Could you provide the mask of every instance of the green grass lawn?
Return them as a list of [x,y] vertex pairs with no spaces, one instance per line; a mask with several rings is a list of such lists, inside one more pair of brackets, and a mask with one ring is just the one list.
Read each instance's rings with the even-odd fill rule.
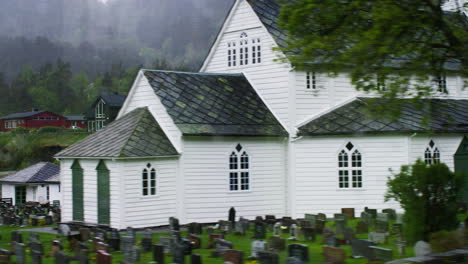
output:
[[[251,253],[252,232],[250,232],[245,236],[240,236],[232,234],[225,235],[225,239],[232,242],[235,249],[244,251],[245,262],[249,261],[247,258]],[[54,259],[50,254],[50,245],[52,240],[57,238],[61,240],[65,248],[65,252],[70,255],[74,254],[69,248],[68,242],[65,238],[61,238],[51,234],[39,233],[41,240],[44,245],[46,257],[43,258],[43,264],[54,263]],[[287,244],[296,243],[301,243],[309,246],[309,255],[310,259],[309,263],[323,263],[322,251],[322,247],[321,243],[322,239],[321,235],[317,235],[316,242],[306,242],[301,240],[297,241],[288,241]],[[200,254],[204,264],[223,264],[222,258],[214,258],[210,257],[211,253],[214,249],[205,249],[208,242],[208,234],[201,235],[203,249],[198,249],[193,251],[194,254]],[[24,229],[26,228],[0,227],[1,237],[0,244],[0,248],[11,249],[10,243],[11,231]],[[412,248],[408,247],[405,256],[398,256],[397,248],[394,244],[395,238],[391,237],[385,245],[379,245],[382,247],[389,248],[394,250],[394,259],[414,256]],[[354,264],[355,263],[366,263],[367,259],[354,259],[350,258],[351,254],[351,246],[345,245],[340,247],[345,249],[347,258],[346,263]],[[142,253],[140,263],[146,263],[152,261],[152,253]],[[124,256],[119,252],[112,252],[113,259],[113,263],[120,263]],[[285,263],[287,256],[287,251],[279,252],[280,256],[280,263]],[[169,234],[153,234],[153,241],[155,245],[158,241],[158,238],[162,236],[169,236]],[[348,226],[355,227],[358,219],[348,221]],[[23,241],[26,243],[30,232],[23,232]],[[172,259],[168,254],[164,262],[171,263]],[[367,234],[358,235],[358,238],[367,239]],[[92,260],[91,263],[95,263],[95,254],[91,253]],[[185,262],[190,264],[190,259],[188,255]],[[141,240],[142,235],[137,235],[137,241]],[[289,234],[282,234],[283,238],[288,238]],[[327,223],[328,227],[332,228],[332,223]],[[187,235],[187,232],[181,232],[184,237]],[[267,238],[273,234],[268,232]],[[29,256],[29,249],[26,254]]]

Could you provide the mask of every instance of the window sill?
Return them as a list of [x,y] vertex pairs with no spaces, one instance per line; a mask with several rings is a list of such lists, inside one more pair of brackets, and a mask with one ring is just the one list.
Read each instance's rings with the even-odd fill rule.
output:
[[250,193],[253,191],[251,190],[240,190],[236,191],[229,191],[226,193],[231,194],[239,194]]
[[336,191],[344,191],[348,192],[353,191],[365,191],[368,189],[362,188],[336,188]]

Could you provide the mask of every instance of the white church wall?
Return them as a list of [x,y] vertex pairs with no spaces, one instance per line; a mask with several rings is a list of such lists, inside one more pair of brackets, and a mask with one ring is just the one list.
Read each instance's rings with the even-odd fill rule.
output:
[[13,204],[15,204],[15,186],[11,184],[3,184],[1,185],[2,191],[2,198],[12,198]]
[[[122,180],[122,190],[121,211],[123,218],[118,228],[125,228],[129,226],[137,228],[166,225],[168,225],[168,218],[172,216],[177,217],[176,210],[177,210],[176,201],[176,193],[177,189],[176,182],[178,175],[178,158],[166,158],[162,159],[130,160],[118,160],[120,171],[119,173]],[[142,192],[142,171],[146,168],[148,163],[156,170],[157,187],[155,195],[144,196]]]
[[[400,208],[396,202],[384,202],[387,177],[391,175],[389,168],[397,172],[402,164],[407,164],[408,158],[408,147],[407,136],[378,136],[356,137],[337,137],[306,137],[293,142],[295,150],[293,161],[296,173],[294,191],[292,195],[293,217],[303,217],[305,213],[325,213],[329,215],[340,212],[341,208],[350,207],[355,208],[357,214],[366,206],[379,209],[390,208]],[[338,185],[338,154],[349,141],[362,153],[362,160],[363,188],[340,189]]]
[[[289,79],[290,65],[286,63],[282,63],[273,60],[279,59],[278,54],[271,49],[278,46],[260,21],[248,3],[244,0],[240,0],[237,8],[235,7],[231,16],[226,22],[223,33],[219,38],[201,70],[203,72],[228,73],[245,73],[251,83],[256,90],[262,97],[273,112],[286,127],[288,124]],[[239,65],[239,60],[235,67],[228,67],[228,42],[235,42],[238,48],[241,32],[247,33],[249,42],[254,38],[260,38],[261,42],[261,63],[252,64],[251,58],[252,58],[251,49],[249,48],[249,65]],[[239,58],[239,52],[235,55]]]
[[[184,140],[183,172],[185,185],[183,191],[184,195],[183,199],[184,207],[182,218],[188,223],[193,221],[204,222],[215,222],[221,219],[227,219],[229,207],[235,207],[238,217],[242,216],[253,220],[257,215],[273,214],[279,216],[285,215],[286,205],[286,155],[284,139],[262,138],[228,137],[217,137],[213,138],[201,137],[191,137]],[[248,152],[250,163],[250,191],[229,191],[229,157],[239,142],[244,150]]]

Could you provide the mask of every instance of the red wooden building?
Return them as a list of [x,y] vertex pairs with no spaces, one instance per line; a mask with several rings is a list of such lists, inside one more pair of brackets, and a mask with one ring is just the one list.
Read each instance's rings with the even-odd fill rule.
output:
[[46,111],[41,111],[35,110],[30,112],[18,113],[11,114],[0,118],[0,132],[7,132],[19,127],[34,128],[38,128],[47,126],[60,127],[70,128],[74,125],[76,125],[76,128],[86,128],[86,123],[82,120],[74,120],[68,121],[67,117],[52,112]]

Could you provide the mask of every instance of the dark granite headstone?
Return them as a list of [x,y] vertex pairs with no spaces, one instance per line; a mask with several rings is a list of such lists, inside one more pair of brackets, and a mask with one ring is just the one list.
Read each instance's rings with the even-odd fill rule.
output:
[[112,231],[111,229],[109,240],[108,238],[108,243],[111,249],[116,251],[120,250],[121,239],[120,238],[120,233],[117,229],[113,229]]
[[266,237],[266,227],[265,223],[258,221],[255,222],[254,231],[254,238],[257,239],[265,239]]
[[368,247],[376,245],[372,242],[373,241],[360,239],[356,239],[351,241],[352,251],[352,257],[355,258],[370,258],[372,253],[370,248]]
[[395,209],[391,209],[389,208],[387,209],[383,209],[382,211],[383,213],[387,213],[389,218],[389,220],[396,220],[396,214],[397,216]]
[[164,252],[167,253],[171,252],[174,244],[175,243],[175,239],[172,237],[159,237],[159,244],[163,246],[164,248]]
[[303,227],[302,230],[305,240],[306,241],[312,242],[315,241],[316,236],[315,229],[311,227]]
[[387,262],[392,260],[393,258],[393,250],[385,248],[383,248],[375,246],[369,246],[369,247],[371,250],[371,255],[369,259],[371,261],[380,261]]
[[151,231],[147,230],[145,230],[145,232],[141,241],[141,247],[143,252],[150,252],[153,242],[152,235]]
[[165,257],[164,250],[164,246],[163,246],[159,244],[155,244],[154,246],[153,244],[153,260],[159,264],[165,264]]
[[257,253],[257,261],[261,264],[279,264],[279,256],[278,254],[274,252],[264,251],[260,251],[258,252]]
[[38,241],[34,241],[29,244],[31,254],[31,258],[32,264],[41,264],[42,262],[42,257],[44,254],[44,247],[42,243]]
[[189,234],[194,234],[198,235],[202,234],[202,226],[201,224],[196,222],[193,222],[189,224],[188,227]]
[[170,217],[169,220],[170,228],[172,232],[172,230],[175,231],[180,231],[180,226],[179,221],[178,219],[174,217]]
[[243,252],[238,250],[229,249],[225,251],[224,250],[223,255],[224,263],[229,262],[229,263],[238,264],[243,264],[244,258]]
[[326,221],[321,219],[317,219],[315,225],[315,229],[318,233],[322,233],[322,232],[325,227],[325,223]]
[[290,244],[288,247],[288,256],[290,257],[294,257],[299,259],[302,261],[307,262],[309,259],[308,246],[303,244]]
[[79,229],[80,237],[80,241],[82,242],[89,241],[91,237],[91,230],[89,228],[83,227]]
[[54,253],[53,254],[53,255],[55,259],[55,264],[66,264],[70,263],[70,258],[67,254],[60,250]]
[[286,249],[286,239],[284,239],[278,236],[273,236],[269,238],[268,243],[270,249],[276,251],[281,251]]
[[17,243],[16,242],[15,247],[16,263],[19,264],[25,264],[26,262],[26,245],[22,243]]
[[367,223],[363,221],[359,221],[357,224],[356,228],[356,232],[357,234],[361,234],[368,233],[369,230],[368,225]]
[[201,255],[197,254],[192,254],[191,257],[191,264],[202,264],[202,260]]
[[173,258],[173,262],[179,264],[185,264],[185,259],[186,251],[185,253],[186,247],[186,245],[180,240],[181,241],[176,241],[173,247],[173,253],[172,251]]
[[322,249],[322,253],[324,257],[324,261],[325,263],[338,264],[344,264],[345,262],[346,257],[345,250],[341,248],[336,247],[324,246]]
[[376,220],[375,222],[374,231],[377,232],[384,233],[388,232],[388,222],[379,220]]
[[231,207],[229,211],[228,218],[228,219],[231,223],[231,227],[234,227],[234,225],[236,221],[236,211],[234,207]]

